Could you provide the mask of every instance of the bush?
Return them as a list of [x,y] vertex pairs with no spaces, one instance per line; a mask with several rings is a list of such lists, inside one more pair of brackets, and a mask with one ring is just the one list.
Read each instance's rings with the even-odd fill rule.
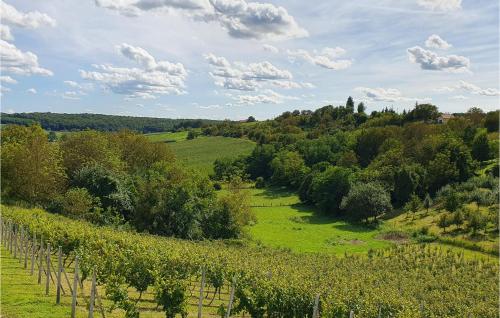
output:
[[214,182],[213,184],[214,190],[219,191],[222,189],[222,185],[218,182]]
[[263,177],[258,177],[256,180],[255,184],[255,188],[260,189],[265,187],[265,181]]
[[371,216],[375,218],[378,216],[391,211],[392,207],[389,193],[380,185],[376,183],[359,183],[352,186],[347,196],[342,199],[341,208],[348,211],[349,215],[350,216],[355,219],[368,221]]

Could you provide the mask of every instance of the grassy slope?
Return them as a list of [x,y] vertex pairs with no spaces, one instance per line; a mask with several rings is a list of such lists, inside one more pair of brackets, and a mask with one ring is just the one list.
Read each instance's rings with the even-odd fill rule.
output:
[[188,132],[189,131],[182,131],[178,132],[168,132],[152,133],[144,135],[151,141],[154,142],[174,142],[184,140],[186,139]]
[[[287,249],[297,252],[317,252],[341,255],[345,253],[359,253],[374,249],[388,247],[392,243],[376,238],[382,231],[378,229],[368,229],[361,226],[351,225],[341,220],[315,213],[314,208],[301,204],[297,195],[284,189],[275,188],[259,189],[251,188],[246,190],[250,196],[250,204],[257,218],[257,224],[247,227],[252,243],[260,244],[267,246]],[[221,190],[222,195],[226,192]]]
[[[418,212],[415,217],[402,214],[386,220],[380,227],[375,229],[357,225],[353,225],[339,219],[315,213],[315,208],[301,204],[296,194],[281,188],[272,188],[260,189],[250,188],[245,190],[249,193],[251,207],[257,218],[257,224],[247,227],[252,244],[261,244],[265,246],[288,249],[297,252],[314,252],[341,255],[345,253],[362,253],[372,249],[385,248],[395,243],[380,238],[382,233],[396,230],[410,233],[424,226],[429,226],[430,232],[439,236],[453,239],[471,241],[468,235],[461,234],[453,229],[449,229],[445,235],[436,225],[438,215],[436,211],[431,211],[427,217],[425,211]],[[492,255],[470,250],[441,243],[435,241],[432,245],[440,245],[444,248],[463,251],[467,256],[472,257],[492,258]],[[476,244],[490,248],[498,247],[498,235],[490,232],[488,236],[476,238]],[[218,193],[223,196],[227,190],[223,190]]]
[[[2,246],[1,253],[1,317],[12,318],[21,318],[28,317],[32,318],[53,317],[69,317],[71,312],[70,305],[71,298],[67,297],[62,297],[62,305],[55,305],[55,294],[52,289],[50,296],[45,296],[45,285],[37,285],[36,276],[30,276],[29,271],[22,268],[18,260],[13,259],[6,250]],[[87,317],[88,315],[84,308],[79,307],[77,313],[77,317]]]
[[168,144],[173,150],[179,162],[209,175],[213,170],[213,162],[219,158],[229,157],[233,158],[241,155],[250,154],[256,144],[250,140],[222,137],[199,137],[193,140],[181,140]]

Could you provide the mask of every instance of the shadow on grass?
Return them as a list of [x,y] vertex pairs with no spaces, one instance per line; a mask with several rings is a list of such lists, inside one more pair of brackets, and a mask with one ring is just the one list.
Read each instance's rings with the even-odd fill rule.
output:
[[274,186],[272,187],[266,187],[261,193],[255,194],[256,197],[260,197],[264,199],[276,199],[293,196],[296,194],[294,192],[284,187],[278,187]]

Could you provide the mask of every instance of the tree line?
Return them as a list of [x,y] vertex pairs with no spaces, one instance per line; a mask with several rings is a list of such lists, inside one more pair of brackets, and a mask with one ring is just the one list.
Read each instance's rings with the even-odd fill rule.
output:
[[214,164],[214,178],[220,180],[229,179],[234,175],[256,181],[256,185],[273,184],[295,189],[303,202],[313,204],[326,213],[344,216],[357,220],[370,220],[395,208],[404,207],[412,200],[421,202],[435,198],[439,190],[446,186],[466,181],[475,176],[480,169],[486,167],[486,174],[498,178],[498,156],[499,148],[498,135],[499,111],[484,113],[480,108],[472,108],[467,113],[455,114],[445,122],[439,122],[441,114],[436,106],[428,104],[415,105],[413,109],[400,113],[388,108],[366,115],[364,105],[360,102],[355,113],[353,99],[349,98],[345,106],[326,106],[313,111],[300,111],[286,112],[274,119],[250,124],[225,122],[202,128],[204,135],[218,135],[250,139],[259,143],[249,156],[232,159],[217,160]]
[[38,125],[23,126],[9,125],[2,129],[1,151],[2,155],[1,169],[2,199],[6,202],[36,206],[77,219],[84,219],[97,224],[110,224],[130,227],[140,231],[162,235],[193,239],[212,238],[230,238],[243,236],[243,226],[254,219],[248,207],[246,194],[233,188],[227,196],[218,199],[212,183],[207,177],[184,168],[176,163],[174,155],[165,143],[152,143],[143,135],[128,131],[112,132],[102,132],[87,130],[64,135],[60,140],[50,141],[47,133]]
[[26,125],[39,124],[43,129],[53,131],[78,131],[88,129],[103,131],[119,131],[125,129],[145,133],[161,132],[192,128],[199,128],[207,124],[217,123],[219,121],[200,119],[176,119],[162,118],[140,117],[110,115],[96,114],[77,114],[55,113],[45,113],[36,112],[32,113],[17,113],[13,114],[1,113],[1,124],[8,124]]

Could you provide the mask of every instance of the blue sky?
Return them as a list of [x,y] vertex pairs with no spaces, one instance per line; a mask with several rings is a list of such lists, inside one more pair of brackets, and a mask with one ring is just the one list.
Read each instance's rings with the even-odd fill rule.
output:
[[437,104],[442,112],[461,112],[475,105],[487,110],[499,109],[499,5],[497,0],[383,0],[328,1],[263,0],[259,3],[241,0],[44,0],[0,0],[1,28],[1,106],[3,112],[22,112],[43,111],[77,113],[84,112],[177,118],[219,118],[241,119],[252,115],[259,119],[271,118],[286,110],[313,109],[329,104],[342,105],[349,95],[366,104],[369,111],[388,106],[398,110],[409,109],[416,101]]

